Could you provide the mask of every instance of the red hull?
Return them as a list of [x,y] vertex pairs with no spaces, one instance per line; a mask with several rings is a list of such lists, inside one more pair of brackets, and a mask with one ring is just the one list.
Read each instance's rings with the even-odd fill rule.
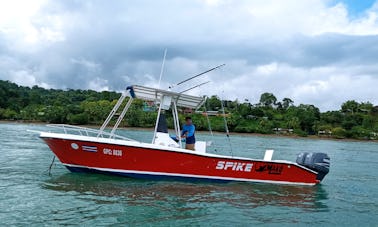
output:
[[139,146],[135,143],[130,145],[121,144],[90,141],[82,138],[75,139],[69,138],[59,138],[52,136],[41,136],[45,142],[65,166],[75,168],[83,168],[98,171],[132,176],[171,177],[193,178],[213,180],[240,181],[262,182],[271,183],[312,185],[319,183],[317,179],[317,173],[295,163],[283,161],[265,161],[223,156],[211,154],[190,152],[180,149],[178,151],[168,148],[166,149],[153,147]]

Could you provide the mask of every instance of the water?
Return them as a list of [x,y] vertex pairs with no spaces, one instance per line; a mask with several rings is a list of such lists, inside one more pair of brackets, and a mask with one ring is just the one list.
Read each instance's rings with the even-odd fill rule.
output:
[[[296,154],[302,151],[323,151],[328,153],[331,158],[331,172],[319,186],[311,187],[239,183],[221,184],[148,181],[92,174],[80,174],[70,173],[58,161],[53,167],[51,176],[46,173],[53,157],[48,147],[34,134],[26,132],[27,129],[46,130],[45,126],[14,124],[0,124],[0,142],[1,146],[0,165],[0,225],[29,225],[33,226],[56,225],[145,225],[172,226],[184,225],[247,226],[256,224],[287,225],[297,224],[304,225],[320,225],[324,226],[349,225],[378,226],[378,143],[279,138],[240,136],[232,136],[231,140],[234,155],[256,158],[263,157],[264,149],[275,149],[274,159],[282,159],[295,160]],[[152,133],[143,131],[121,131],[121,134],[146,141],[150,140]],[[224,135],[217,135],[213,138],[205,134],[197,134],[198,139],[211,139],[217,144],[229,147]]]

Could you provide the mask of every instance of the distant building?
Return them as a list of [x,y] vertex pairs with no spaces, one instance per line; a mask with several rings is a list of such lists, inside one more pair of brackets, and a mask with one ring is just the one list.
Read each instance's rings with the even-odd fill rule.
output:
[[319,131],[318,132],[318,136],[331,136],[332,135],[332,131],[330,130],[321,130]]
[[273,131],[277,134],[291,134],[295,131],[293,129],[279,128],[274,128]]

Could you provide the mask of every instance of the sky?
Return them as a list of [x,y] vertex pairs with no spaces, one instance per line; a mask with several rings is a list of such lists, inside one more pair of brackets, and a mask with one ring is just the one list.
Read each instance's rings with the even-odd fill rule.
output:
[[0,0],[0,79],[11,81],[24,86],[36,85],[47,88],[109,90],[121,91],[128,85],[136,84],[157,87],[165,48],[167,55],[160,87],[164,89],[191,76],[221,64],[226,66],[172,89],[180,91],[206,81],[212,82],[188,92],[197,95],[217,95],[223,99],[237,99],[242,103],[246,98],[252,103],[258,103],[261,93],[271,92],[280,100],[286,97],[291,98],[295,104],[313,104],[323,111],[339,109],[342,103],[348,100],[378,104],[378,1],[362,0],[283,0],[164,0],[160,1],[148,0],[131,1],[125,0],[28,0]]

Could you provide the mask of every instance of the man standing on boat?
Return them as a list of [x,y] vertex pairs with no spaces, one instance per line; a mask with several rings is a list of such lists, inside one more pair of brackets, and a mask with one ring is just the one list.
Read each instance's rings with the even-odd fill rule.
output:
[[181,138],[186,138],[186,142],[185,149],[191,150],[195,150],[195,126],[193,125],[191,117],[186,117],[185,119],[186,123],[183,125],[181,134]]

